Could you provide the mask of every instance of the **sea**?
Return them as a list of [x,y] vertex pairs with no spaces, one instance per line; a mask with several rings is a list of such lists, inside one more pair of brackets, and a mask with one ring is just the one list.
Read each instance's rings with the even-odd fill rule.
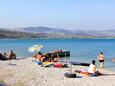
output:
[[42,53],[51,52],[55,50],[68,50],[70,51],[70,55],[69,59],[66,60],[77,62],[85,62],[89,63],[93,60],[97,60],[96,61],[97,66],[99,66],[99,63],[97,59],[100,52],[103,52],[106,58],[106,60],[104,64],[105,69],[111,70],[115,71],[115,62],[112,62],[112,58],[115,58],[115,39],[41,39],[37,38],[35,39],[0,39],[0,52],[2,53],[6,52],[8,53],[12,50],[17,54],[18,58],[25,58],[30,57],[36,53],[37,52],[31,53],[33,52],[28,52],[28,50],[31,46],[36,45],[42,45],[45,47],[40,51],[44,52]]

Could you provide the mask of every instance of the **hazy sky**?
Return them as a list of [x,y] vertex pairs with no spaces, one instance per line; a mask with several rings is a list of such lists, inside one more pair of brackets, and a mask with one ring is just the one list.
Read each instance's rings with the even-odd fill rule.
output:
[[70,29],[78,29],[82,30],[91,29],[99,29],[97,30],[104,29],[115,29],[115,0],[0,0],[0,28],[5,27],[19,27],[38,26],[43,26],[59,28]]

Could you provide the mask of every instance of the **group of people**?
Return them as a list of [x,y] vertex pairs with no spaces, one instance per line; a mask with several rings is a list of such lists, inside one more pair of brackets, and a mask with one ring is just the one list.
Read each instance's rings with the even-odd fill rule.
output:
[[[90,76],[89,75],[99,76],[97,75],[104,75],[98,71],[97,72],[96,65],[96,61],[94,60],[92,60],[91,64],[89,66],[87,71],[76,70],[75,72],[76,72]],[[104,52],[100,52],[99,57],[98,55],[98,60],[100,63],[100,68],[103,68],[105,59],[105,57],[103,53]]]
[[91,75],[96,76],[103,75],[103,74],[96,70],[96,64],[95,66],[96,61],[94,60],[92,60],[92,62],[89,66],[87,71],[79,70],[74,71],[77,72],[81,74],[83,74],[87,76],[93,76]]
[[2,53],[0,53],[0,60],[9,60],[16,59],[16,57],[17,57],[15,53],[11,50],[9,54],[8,55],[5,51],[2,55]]
[[47,57],[49,56],[40,52],[39,52],[33,57],[35,57],[37,61],[43,62],[47,61],[52,62],[57,62],[60,58],[58,54],[57,57],[53,58],[55,57],[50,58],[52,57]]
[[35,62],[39,65],[46,67],[53,67],[51,66],[60,68],[64,67],[66,67],[68,66],[63,63],[59,62],[60,57],[59,56],[58,54],[57,57],[52,57],[52,58],[47,56],[46,54],[42,54],[41,52],[37,52],[39,53],[35,55]]
[[[93,75],[103,75],[98,71],[96,69],[96,61],[94,60],[92,60],[91,64],[89,66],[87,71],[81,71],[77,70],[75,71],[83,74],[90,75],[90,74]],[[46,61],[51,62],[52,62],[53,59],[53,63],[54,61],[55,63],[55,59],[56,59],[57,63],[59,61],[57,59],[59,58],[58,56],[56,57],[58,58],[52,58],[52,61],[49,57],[46,56],[48,55],[45,55],[40,52],[39,53],[35,55],[36,60],[37,64],[42,64],[44,62],[48,62]],[[99,52],[101,53],[98,55],[98,60],[100,64],[100,68],[103,68],[104,66],[105,56],[103,52]]]

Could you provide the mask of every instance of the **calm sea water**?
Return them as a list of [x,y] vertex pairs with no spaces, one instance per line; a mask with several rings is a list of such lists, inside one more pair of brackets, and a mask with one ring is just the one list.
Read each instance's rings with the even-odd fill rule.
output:
[[19,58],[23,58],[26,57],[31,56],[35,53],[32,53],[28,52],[28,48],[33,45],[37,44],[44,45],[44,49],[43,47],[42,52],[46,52],[58,49],[66,50],[70,50],[71,54],[71,56],[69,60],[79,62],[91,62],[92,59],[96,60],[98,65],[100,63],[97,61],[97,57],[98,55],[101,51],[104,52],[104,53],[106,57],[105,67],[108,69],[113,70],[115,70],[115,63],[112,63],[111,58],[115,58],[115,39],[0,39],[0,52],[9,52],[11,50],[15,51],[15,52]]

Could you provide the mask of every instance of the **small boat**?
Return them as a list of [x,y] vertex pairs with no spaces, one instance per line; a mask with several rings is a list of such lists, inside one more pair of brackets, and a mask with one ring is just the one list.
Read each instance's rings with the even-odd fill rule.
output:
[[89,66],[91,64],[89,63],[77,62],[70,61],[71,64],[74,65],[86,66]]
[[64,63],[68,63],[74,65],[85,66],[89,66],[91,64],[89,63],[81,62],[69,61],[61,61]]
[[51,58],[60,57],[70,57],[70,51],[64,50],[55,50],[57,51],[47,53],[45,54],[49,57],[53,57]]

